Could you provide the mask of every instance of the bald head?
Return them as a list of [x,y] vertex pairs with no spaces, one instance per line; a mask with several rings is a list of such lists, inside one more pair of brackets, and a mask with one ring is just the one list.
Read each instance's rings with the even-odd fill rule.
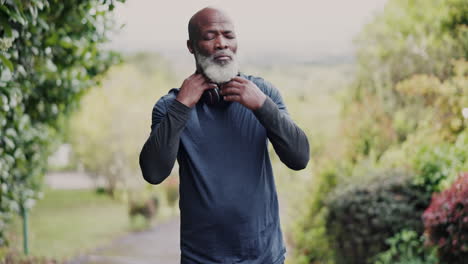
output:
[[197,40],[200,36],[200,28],[206,25],[213,23],[228,23],[232,25],[234,24],[226,12],[217,8],[207,7],[200,10],[191,17],[188,24],[188,28],[189,40],[192,41]]

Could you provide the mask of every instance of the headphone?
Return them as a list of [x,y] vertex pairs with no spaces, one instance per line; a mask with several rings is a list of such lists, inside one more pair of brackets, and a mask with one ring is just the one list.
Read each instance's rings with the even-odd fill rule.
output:
[[[216,85],[216,88],[210,89],[205,90],[202,95],[200,99],[200,101],[210,106],[219,107],[223,107],[227,106],[231,103],[230,101],[226,101],[223,99],[223,95],[220,94],[221,90],[220,85],[221,87],[224,83],[219,84],[217,83],[212,83]],[[205,76],[203,72],[202,74],[209,80],[209,78]]]
[[204,91],[201,98],[202,102],[210,106],[221,106],[226,104],[228,102],[224,101],[223,97],[220,92],[221,90],[218,84],[216,84],[217,87],[212,89],[208,89]]

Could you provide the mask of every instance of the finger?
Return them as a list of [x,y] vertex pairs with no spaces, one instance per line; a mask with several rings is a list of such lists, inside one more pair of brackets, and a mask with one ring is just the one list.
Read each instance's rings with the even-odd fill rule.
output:
[[225,95],[227,96],[223,96],[223,99],[226,101],[231,101],[240,102],[241,97],[239,96],[241,95]]
[[203,81],[205,81],[205,78],[203,74],[199,73],[198,72],[195,76],[195,79]]
[[244,78],[237,76],[236,76],[230,80],[233,81],[234,81],[242,84],[248,82],[246,81],[249,81]]
[[221,94],[223,95],[236,94],[240,94],[241,92],[241,91],[239,88],[235,87],[227,87],[229,88],[224,88],[221,90]]
[[223,89],[226,88],[228,88],[233,87],[238,88],[240,89],[244,87],[244,84],[240,83],[236,81],[231,81],[223,85]]
[[217,88],[217,85],[213,83],[205,82],[201,85],[202,90],[213,89]]
[[208,85],[218,87],[218,85],[216,83],[212,82],[209,80],[205,78],[203,78],[202,81],[202,85]]

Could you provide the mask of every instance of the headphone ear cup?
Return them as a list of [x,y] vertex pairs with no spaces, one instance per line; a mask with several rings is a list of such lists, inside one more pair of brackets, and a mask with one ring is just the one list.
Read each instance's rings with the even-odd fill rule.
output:
[[207,104],[210,105],[211,101],[212,101],[211,98],[212,97],[210,92],[209,90],[205,90],[202,95],[202,101]]
[[223,100],[223,97],[220,92],[222,91],[217,87],[217,88],[205,90],[202,95],[202,98],[203,102],[211,106],[222,105],[227,102]]

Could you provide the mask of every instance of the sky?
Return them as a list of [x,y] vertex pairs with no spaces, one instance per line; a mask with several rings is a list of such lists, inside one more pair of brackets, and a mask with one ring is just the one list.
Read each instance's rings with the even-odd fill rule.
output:
[[194,13],[206,6],[213,6],[225,10],[233,20],[238,41],[238,52],[245,57],[256,55],[267,55],[274,54],[278,56],[299,58],[307,60],[323,56],[339,56],[352,54],[354,50],[352,40],[365,23],[369,22],[374,15],[383,10],[386,0],[295,0],[283,1],[261,0],[252,1],[240,0],[233,1],[195,0],[186,1],[132,0],[127,0],[125,4],[119,4],[115,11],[117,22],[124,25],[120,32],[112,37],[110,47],[124,52],[147,51],[158,52],[170,57],[185,56],[190,56],[186,47],[188,21]]

